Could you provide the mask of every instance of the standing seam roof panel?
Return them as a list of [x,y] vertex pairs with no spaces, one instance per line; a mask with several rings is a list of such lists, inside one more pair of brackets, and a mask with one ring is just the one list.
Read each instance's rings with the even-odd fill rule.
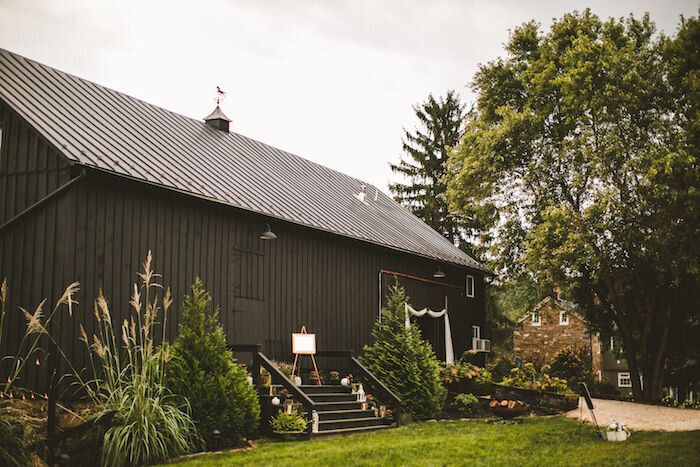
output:
[[[0,97],[18,112],[71,161],[171,188],[310,227],[443,261],[467,266],[487,272],[485,268],[389,197],[379,191],[375,202],[375,187],[354,178],[239,134],[218,131],[205,124],[32,61],[0,49]],[[363,184],[367,186],[366,203],[360,202],[355,196]]]

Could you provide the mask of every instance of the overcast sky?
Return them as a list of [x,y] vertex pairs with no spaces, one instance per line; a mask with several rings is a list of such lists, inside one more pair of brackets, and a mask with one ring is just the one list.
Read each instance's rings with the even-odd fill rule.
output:
[[366,181],[388,193],[387,184],[397,179],[387,166],[401,157],[402,128],[412,129],[417,124],[412,107],[431,94],[442,95],[449,89],[457,90],[468,107],[474,99],[467,86],[479,65],[502,55],[509,29],[535,18],[546,30],[553,19],[573,10],[589,7],[600,17],[640,16],[648,11],[660,31],[674,35],[681,15],[698,16],[698,0],[512,1],[365,1],[307,0],[289,1],[189,0],[117,0],[0,0],[0,47],[193,118],[201,119],[213,110],[216,85],[228,93],[221,107],[233,122],[230,129]]

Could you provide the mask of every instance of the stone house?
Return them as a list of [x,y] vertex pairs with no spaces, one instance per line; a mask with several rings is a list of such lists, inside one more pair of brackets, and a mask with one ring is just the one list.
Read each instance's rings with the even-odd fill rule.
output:
[[524,361],[541,365],[550,362],[558,352],[565,348],[570,347],[577,350],[584,349],[591,351],[594,347],[591,336],[583,318],[575,312],[575,304],[548,295],[519,320],[513,335],[514,355]]
[[513,332],[514,355],[524,361],[540,365],[551,362],[557,353],[568,347],[578,350],[584,349],[591,354],[593,376],[598,381],[606,381],[615,385],[622,396],[631,393],[631,380],[626,361],[620,357],[619,340],[614,338],[602,339],[598,333],[591,333],[583,317],[577,313],[575,304],[552,296],[547,296],[519,320]]

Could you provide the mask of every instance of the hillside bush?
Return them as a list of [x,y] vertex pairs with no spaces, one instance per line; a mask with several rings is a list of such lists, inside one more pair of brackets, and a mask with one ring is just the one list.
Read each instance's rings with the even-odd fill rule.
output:
[[482,368],[468,362],[458,361],[453,365],[445,366],[441,366],[440,373],[441,380],[445,384],[457,383],[465,381],[472,381],[476,383],[488,383],[492,381],[492,375],[486,368]]
[[224,332],[218,318],[218,310],[211,308],[211,296],[205,291],[201,280],[197,278],[191,288],[191,294],[185,297],[182,322],[179,329],[179,334],[172,347],[172,356],[167,369],[167,385],[173,392],[189,400],[192,415],[200,435],[210,449],[216,441],[217,446],[239,445],[243,439],[254,434],[258,426],[260,410],[256,390],[247,380],[248,372],[238,365],[227,347]]
[[466,393],[464,394],[460,394],[455,397],[455,404],[458,408],[462,414],[466,415],[473,412],[478,405],[479,401],[477,397],[470,393]]
[[523,388],[546,392],[554,392],[564,394],[573,392],[567,387],[567,381],[559,378],[550,376],[547,372],[550,370],[548,365],[544,365],[540,371],[537,371],[532,363],[526,363],[520,367],[512,369],[509,375],[503,378],[501,384],[508,386]]
[[277,415],[271,418],[269,423],[273,431],[277,433],[292,432],[302,431],[306,430],[310,421],[307,420],[296,410],[291,413],[286,413],[284,410],[280,409]]
[[591,366],[591,360],[590,353],[584,349],[580,350],[576,350],[570,347],[568,347],[559,351],[552,360],[549,373],[553,376],[566,380],[569,388],[573,391],[578,391],[579,383],[584,382],[590,385],[593,381],[593,376]]
[[404,289],[397,284],[390,288],[387,307],[381,311],[381,320],[376,321],[372,333],[375,343],[371,346],[364,346],[364,354],[360,360],[375,376],[401,399],[404,407],[417,419],[421,420],[435,417],[445,400],[446,392],[440,381],[440,365],[430,344],[422,339],[420,331],[414,323],[409,328],[405,328],[405,305],[408,299]]

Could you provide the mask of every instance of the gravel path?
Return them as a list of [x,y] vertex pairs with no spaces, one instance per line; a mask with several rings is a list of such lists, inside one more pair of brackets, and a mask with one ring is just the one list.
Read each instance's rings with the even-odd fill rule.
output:
[[[700,410],[675,408],[601,399],[593,399],[595,415],[599,425],[604,427],[614,420],[622,421],[631,431],[685,431],[700,430]],[[591,423],[591,416],[584,399],[580,397],[578,406],[583,407],[583,420]],[[579,419],[580,408],[566,413],[567,418]]]

